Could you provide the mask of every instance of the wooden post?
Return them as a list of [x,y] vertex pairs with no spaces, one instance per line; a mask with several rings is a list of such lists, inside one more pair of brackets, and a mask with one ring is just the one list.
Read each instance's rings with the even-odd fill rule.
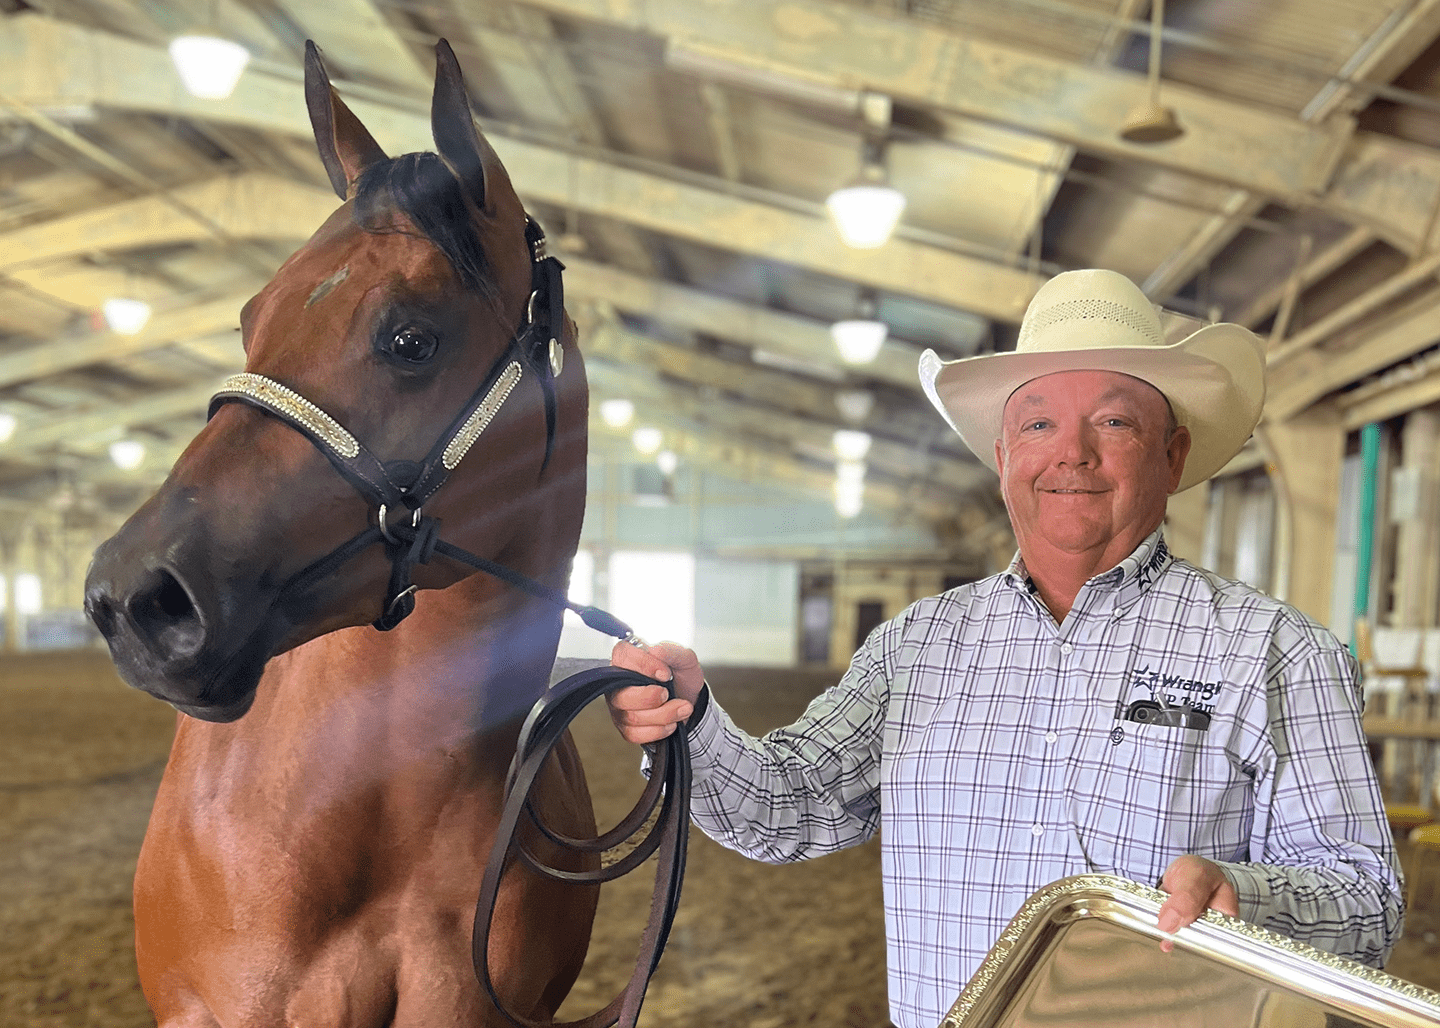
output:
[[1266,438],[1273,457],[1272,475],[1277,476],[1277,523],[1284,521],[1290,533],[1289,571],[1283,594],[1293,605],[1323,625],[1329,622],[1341,471],[1347,434],[1338,413],[1328,404],[1320,404],[1284,422],[1266,425]]

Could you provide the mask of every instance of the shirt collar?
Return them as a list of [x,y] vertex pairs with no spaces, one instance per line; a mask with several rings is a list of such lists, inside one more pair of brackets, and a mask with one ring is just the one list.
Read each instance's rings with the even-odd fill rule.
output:
[[[1091,591],[1102,590],[1114,593],[1114,607],[1127,606],[1146,592],[1174,560],[1163,537],[1163,527],[1158,527],[1138,545],[1134,551],[1114,568],[1090,579],[1084,589]],[[1032,595],[1036,593],[1036,588],[1026,569],[1021,553],[1017,552],[1004,573],[1014,586],[1023,588]]]

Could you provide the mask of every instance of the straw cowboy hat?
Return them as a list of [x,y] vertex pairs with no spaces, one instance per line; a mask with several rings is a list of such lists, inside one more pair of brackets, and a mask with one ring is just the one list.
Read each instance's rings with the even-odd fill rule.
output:
[[995,471],[994,442],[1001,437],[1003,408],[1010,395],[1024,383],[1045,375],[1069,370],[1108,370],[1134,376],[1154,386],[1168,399],[1178,423],[1188,428],[1193,441],[1178,492],[1202,482],[1220,470],[1247,441],[1261,415],[1265,394],[1263,345],[1254,333],[1234,323],[1204,324],[1159,310],[1126,276],[1107,270],[1080,270],[1061,273],[1039,289],[1026,310],[1015,351],[945,362],[928,349],[919,362],[919,379],[927,396],[971,450]]

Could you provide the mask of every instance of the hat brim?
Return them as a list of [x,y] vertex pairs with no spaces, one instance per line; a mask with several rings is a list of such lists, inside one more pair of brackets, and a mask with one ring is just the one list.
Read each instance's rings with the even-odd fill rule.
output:
[[1004,406],[1014,391],[1028,381],[1057,372],[1084,370],[1111,371],[1136,377],[1156,387],[1168,399],[1179,423],[1190,430],[1192,445],[1177,492],[1183,491],[1213,476],[1245,445],[1260,417],[1265,399],[1264,360],[1257,337],[1239,325],[1212,324],[1171,345],[996,353],[946,362],[929,349],[920,357],[919,374],[923,390],[954,430],[983,463],[996,471],[994,444],[1002,435]]

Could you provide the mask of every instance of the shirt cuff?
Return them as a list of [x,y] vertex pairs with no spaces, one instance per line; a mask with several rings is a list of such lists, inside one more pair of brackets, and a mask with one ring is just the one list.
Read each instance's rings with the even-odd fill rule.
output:
[[1259,925],[1263,923],[1269,903],[1271,889],[1268,876],[1264,869],[1248,864],[1233,862],[1213,861],[1222,871],[1235,889],[1237,894],[1240,920]]
[[[688,740],[692,774],[692,785],[700,783],[707,777],[717,738],[723,729],[717,705],[711,702],[709,682],[703,685],[694,703],[691,715],[682,725],[681,730],[685,731]],[[642,746],[643,751],[641,772],[648,778],[659,743],[647,743]]]

